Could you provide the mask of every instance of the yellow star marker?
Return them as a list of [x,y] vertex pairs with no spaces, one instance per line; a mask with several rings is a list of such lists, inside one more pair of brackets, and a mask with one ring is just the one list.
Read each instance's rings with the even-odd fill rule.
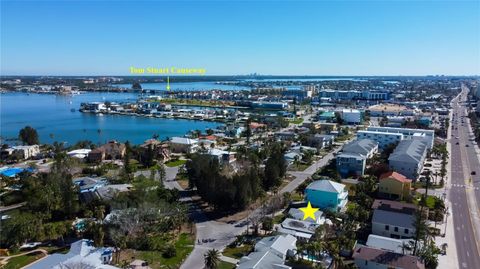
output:
[[318,212],[318,208],[312,208],[310,203],[309,201],[307,207],[301,208],[299,209],[304,212],[304,215],[303,220],[304,220],[310,217],[311,218],[314,220],[316,220],[315,214],[314,214],[317,210]]

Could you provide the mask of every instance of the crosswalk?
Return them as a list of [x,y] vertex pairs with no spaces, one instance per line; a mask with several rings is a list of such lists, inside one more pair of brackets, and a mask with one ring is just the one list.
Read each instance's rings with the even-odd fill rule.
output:
[[451,184],[451,187],[462,188],[466,188],[470,189],[479,190],[480,188],[480,187],[474,187],[463,184]]

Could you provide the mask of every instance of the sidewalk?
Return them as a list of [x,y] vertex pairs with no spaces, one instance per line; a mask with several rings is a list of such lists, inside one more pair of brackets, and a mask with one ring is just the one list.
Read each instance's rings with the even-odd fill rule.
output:
[[[439,236],[435,237],[435,244],[441,249],[442,244],[446,243],[447,245],[446,255],[438,255],[438,269],[459,269],[457,249],[455,238],[455,233],[452,214],[451,208],[452,208],[450,200],[451,178],[451,161],[448,161],[446,169],[447,169],[445,180],[445,184],[443,189],[446,194],[445,203],[446,208],[448,209],[446,219],[447,217],[447,222],[437,226],[441,231],[441,235],[444,231],[445,233],[445,237]],[[451,144],[450,142],[452,125],[450,125],[447,132],[446,146],[450,156],[451,153]],[[450,111],[449,115],[450,123],[452,120],[452,111]],[[447,226],[445,231],[445,225]]]

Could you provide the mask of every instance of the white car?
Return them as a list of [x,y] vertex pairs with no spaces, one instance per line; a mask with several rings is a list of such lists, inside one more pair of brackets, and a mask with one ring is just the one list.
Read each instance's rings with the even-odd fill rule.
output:
[[25,249],[34,248],[41,245],[43,243],[39,242],[30,242],[32,243],[27,243],[22,245],[21,247],[20,245],[20,249]]

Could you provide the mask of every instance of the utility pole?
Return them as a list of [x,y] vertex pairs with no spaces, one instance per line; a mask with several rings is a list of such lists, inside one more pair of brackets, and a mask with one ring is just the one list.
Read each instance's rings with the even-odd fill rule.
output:
[[450,214],[448,208],[449,210],[448,206],[445,210],[445,225],[443,237],[447,236],[446,235],[446,231],[448,222],[448,218],[449,214]]

